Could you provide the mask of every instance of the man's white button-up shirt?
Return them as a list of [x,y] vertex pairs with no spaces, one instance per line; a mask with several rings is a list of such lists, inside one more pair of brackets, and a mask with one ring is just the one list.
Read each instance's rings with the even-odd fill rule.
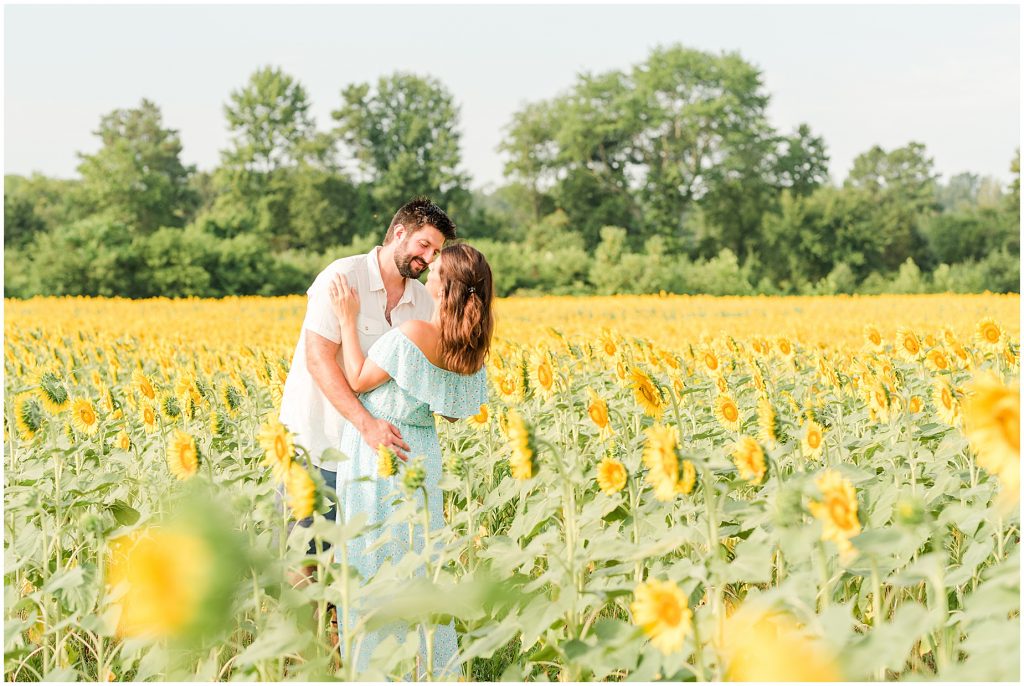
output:
[[[283,392],[280,420],[295,436],[295,442],[308,450],[315,464],[332,471],[338,469],[335,462],[321,462],[320,457],[325,449],[339,447],[342,428],[346,421],[324,395],[308,370],[305,351],[307,335],[310,331],[337,343],[341,343],[341,327],[332,309],[328,288],[335,274],[342,274],[357,291],[360,304],[357,326],[359,341],[364,354],[377,339],[392,328],[408,320],[429,320],[433,312],[433,302],[422,283],[413,279],[406,279],[403,296],[391,312],[391,324],[385,317],[387,298],[378,261],[379,245],[367,254],[348,257],[334,261],[318,275],[309,289],[306,313]],[[340,347],[335,361],[343,369],[342,351]]]

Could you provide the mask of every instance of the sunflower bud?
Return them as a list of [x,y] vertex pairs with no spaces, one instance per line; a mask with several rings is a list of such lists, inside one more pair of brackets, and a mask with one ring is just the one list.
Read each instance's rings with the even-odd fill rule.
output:
[[894,518],[898,524],[905,526],[914,526],[921,523],[924,519],[925,513],[924,502],[918,497],[905,495],[898,499],[894,506]]
[[424,485],[426,475],[422,458],[416,458],[413,462],[406,467],[403,477],[403,487],[409,491],[414,491]]
[[467,468],[465,458],[461,453],[454,451],[448,454],[445,458],[445,471],[459,478],[464,478],[467,472]]

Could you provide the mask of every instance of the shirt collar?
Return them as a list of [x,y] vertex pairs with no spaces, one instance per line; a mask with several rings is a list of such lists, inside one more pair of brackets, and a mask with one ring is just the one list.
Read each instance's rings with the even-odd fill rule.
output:
[[367,255],[367,268],[369,280],[369,286],[371,291],[385,290],[380,270],[378,259],[378,253],[380,246],[375,246]]

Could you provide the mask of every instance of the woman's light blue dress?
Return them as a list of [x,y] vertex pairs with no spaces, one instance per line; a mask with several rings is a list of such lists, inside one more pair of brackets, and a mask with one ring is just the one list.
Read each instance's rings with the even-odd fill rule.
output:
[[[442,369],[432,364],[425,355],[397,326],[377,340],[367,352],[367,357],[388,373],[392,379],[359,397],[372,417],[385,419],[395,425],[410,448],[407,452],[410,460],[423,455],[431,530],[444,527],[442,493],[439,486],[443,463],[433,413],[460,419],[477,414],[488,398],[485,367],[469,376]],[[343,516],[338,521],[349,521],[360,512],[367,513],[369,526],[380,525],[398,508],[393,494],[400,478],[381,479],[378,475],[378,454],[349,423],[342,432],[340,449],[349,459],[338,464],[337,491]],[[381,535],[379,526],[347,543],[348,563],[365,579],[371,578],[386,559],[400,557],[407,548],[408,526],[392,526],[392,541],[369,550]],[[453,625],[437,626],[434,636],[434,677],[458,676],[457,641]],[[386,635],[382,630],[363,635],[358,651],[357,672],[365,671],[374,649]],[[425,665],[426,655],[421,631],[421,664]],[[417,549],[422,550],[421,533],[417,533]],[[359,615],[351,614],[349,626],[353,626]]]

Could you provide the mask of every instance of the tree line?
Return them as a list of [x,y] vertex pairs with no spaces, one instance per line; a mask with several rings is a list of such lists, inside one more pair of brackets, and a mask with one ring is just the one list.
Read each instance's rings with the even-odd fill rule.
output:
[[1017,291],[1019,287],[1019,148],[1008,165],[1014,179],[1007,185],[967,172],[940,183],[924,145],[913,141],[889,151],[876,146],[858,156],[841,184],[829,179],[827,144],[806,123],[782,133],[767,120],[768,96],[758,70],[736,53],[714,54],[675,46],[657,48],[630,69],[582,75],[552,99],[527,103],[507,122],[499,149],[506,159],[504,184],[493,190],[474,189],[461,165],[459,107],[453,94],[436,78],[400,72],[343,88],[327,129],[319,128],[310,113],[310,97],[298,79],[272,66],[261,68],[227,98],[223,111],[230,138],[217,167],[206,172],[182,163],[180,133],[165,126],[159,106],[148,100],[103,116],[95,132],[102,144],[95,154],[79,153],[78,179],[4,176],[5,294],[16,298],[37,295],[207,296],[302,293],[319,270],[338,257],[366,250],[380,240],[394,210],[413,195],[427,194],[448,211],[465,239],[481,248],[493,263],[499,294],[677,293],[764,294]]

